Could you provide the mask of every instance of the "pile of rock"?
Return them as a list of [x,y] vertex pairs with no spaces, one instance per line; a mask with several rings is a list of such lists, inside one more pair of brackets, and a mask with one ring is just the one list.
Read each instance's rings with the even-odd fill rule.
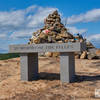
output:
[[[75,42],[78,40],[75,40],[75,38],[72,34],[68,32],[67,28],[65,28],[65,26],[61,23],[61,19],[59,13],[58,15],[58,11],[54,11],[53,13],[48,15],[48,16],[44,21],[44,27],[41,29],[40,29],[33,33],[33,35],[31,39],[28,40],[31,40],[27,43],[29,44],[33,44],[46,43],[64,43],[71,42]],[[49,52],[45,53],[45,55],[50,57],[55,56],[59,56],[59,53],[54,53]],[[81,38],[81,42],[83,42],[82,40]],[[78,38],[80,38],[79,36]]]
[[29,44],[31,44],[36,43],[34,44],[43,43],[62,43],[71,42],[75,42],[74,36],[67,31],[67,30],[61,22],[61,19],[59,13],[58,15],[58,11],[54,11],[53,13],[48,15],[48,16],[44,21],[44,27],[41,29],[37,30],[37,32],[34,32],[32,37],[29,42]]
[[[82,37],[82,35],[78,34],[76,35],[78,36],[73,36],[72,34],[68,32],[67,28],[65,28],[65,26],[61,23],[61,19],[59,13],[58,15],[58,11],[54,11],[53,13],[48,15],[48,16],[44,21],[44,27],[41,29],[40,29],[33,33],[33,35],[28,44],[32,44],[47,43],[60,43],[75,42],[83,42],[87,40]],[[75,55],[76,58],[84,59],[89,58],[87,59],[92,59],[97,57],[96,54],[97,53],[92,52],[96,50],[94,46],[91,44],[93,43],[87,42],[87,50],[82,52],[76,52]],[[45,55],[51,57],[53,56],[54,57],[60,56],[59,55],[58,51],[57,53],[46,52]]]
[[100,50],[99,50],[96,48],[95,47],[91,42],[86,42],[86,48],[87,46],[86,51],[75,53],[75,58],[76,58],[80,59],[78,58],[83,59],[90,59],[88,60],[95,59],[99,59],[100,57]]

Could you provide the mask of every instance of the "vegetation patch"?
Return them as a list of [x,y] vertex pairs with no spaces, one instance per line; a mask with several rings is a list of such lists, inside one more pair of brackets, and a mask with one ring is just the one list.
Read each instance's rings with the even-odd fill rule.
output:
[[18,52],[17,54],[11,53],[8,53],[4,54],[0,54],[0,60],[5,60],[13,58],[19,57],[19,56]]

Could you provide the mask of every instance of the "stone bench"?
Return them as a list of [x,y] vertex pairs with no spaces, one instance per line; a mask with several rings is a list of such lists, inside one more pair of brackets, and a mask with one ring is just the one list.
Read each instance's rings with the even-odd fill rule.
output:
[[85,43],[82,43],[77,42],[73,43],[53,43],[37,44],[27,45],[29,44],[22,45],[24,44],[18,45],[10,45],[9,48],[9,53],[20,53],[21,73],[21,80],[31,81],[37,79],[38,77],[38,53],[41,52],[60,52],[60,78],[62,82],[66,82],[69,83],[73,81],[74,81],[75,71],[75,63],[74,52],[82,51],[85,50]]

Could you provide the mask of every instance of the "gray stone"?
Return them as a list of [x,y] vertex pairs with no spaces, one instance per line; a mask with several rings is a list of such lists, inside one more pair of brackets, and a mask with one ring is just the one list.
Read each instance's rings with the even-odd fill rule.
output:
[[37,79],[38,75],[38,53],[28,53],[30,54],[22,53],[24,54],[20,54],[20,58],[21,68],[21,80],[25,80],[23,81],[27,80],[25,81],[31,81]]
[[92,53],[96,53],[97,48],[90,48],[92,49],[88,49],[88,52]]
[[60,78],[62,82],[66,82],[69,83],[74,81],[75,71],[75,62],[74,53],[72,52],[62,52],[64,53],[60,53]]
[[74,43],[68,42],[70,43],[58,43],[60,44],[56,43],[50,43],[38,44],[34,44],[28,45],[30,44],[22,45],[10,45],[9,50],[10,48],[9,52],[12,53],[26,53],[41,52],[76,52],[85,50],[85,47],[84,43],[80,43],[78,42]]
[[95,53],[89,53],[87,57],[89,60],[96,59],[97,57]]

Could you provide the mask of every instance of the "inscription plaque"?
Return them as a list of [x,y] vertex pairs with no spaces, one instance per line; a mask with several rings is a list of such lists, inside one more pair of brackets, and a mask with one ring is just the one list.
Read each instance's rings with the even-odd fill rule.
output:
[[63,43],[59,44],[55,43],[43,44],[39,44],[25,45],[10,45],[10,49],[9,52],[14,53],[22,53],[25,52],[23,53],[27,52],[25,53],[31,52],[29,53],[34,52],[71,52],[80,51],[81,49],[85,49],[83,48],[82,47],[83,44],[78,42],[76,43]]

